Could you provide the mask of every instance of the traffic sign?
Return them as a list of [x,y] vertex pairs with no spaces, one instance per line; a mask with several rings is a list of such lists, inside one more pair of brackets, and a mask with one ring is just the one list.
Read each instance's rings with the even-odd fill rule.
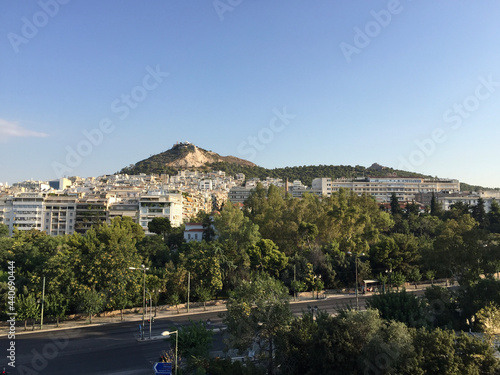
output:
[[157,362],[153,367],[154,372],[155,370],[156,375],[172,375],[172,363],[170,362]]

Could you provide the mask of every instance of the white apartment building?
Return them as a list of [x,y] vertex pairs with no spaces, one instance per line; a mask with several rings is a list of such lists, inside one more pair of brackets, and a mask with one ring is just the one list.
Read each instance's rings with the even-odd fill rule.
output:
[[34,229],[42,231],[44,194],[40,193],[20,193],[13,197],[12,204],[11,219],[9,225],[9,230],[11,234],[15,226],[19,230],[29,230]]
[[198,186],[200,190],[211,190],[213,189],[214,181],[210,179],[203,179],[199,181],[199,185]]
[[73,234],[75,230],[77,198],[76,196],[50,195],[45,198],[43,205],[43,222],[41,230],[46,232],[47,234],[55,236],[69,234]]
[[444,210],[449,210],[452,205],[459,202],[471,206],[469,207],[477,206],[479,198],[483,198],[484,204],[485,212],[490,212],[492,201],[497,201],[497,203],[500,203],[500,191],[482,191],[478,193],[477,192],[460,194],[459,193],[449,194],[441,194],[437,196],[438,203],[440,203]]
[[141,196],[139,200],[139,223],[146,233],[151,234],[148,230],[148,224],[154,217],[165,217],[169,219],[173,227],[179,227],[182,223],[182,204],[183,206],[182,194],[165,193],[161,191],[150,191],[146,194]]
[[341,188],[351,190],[359,195],[364,194],[368,194],[373,196],[379,203],[389,202],[394,192],[400,201],[405,201],[418,200],[418,194],[422,193],[439,192],[456,192],[460,191],[460,184],[458,180],[431,179],[427,179],[412,177],[368,177],[369,178],[347,179],[339,179],[333,180],[329,178],[318,178],[313,180],[311,190],[317,194],[323,196],[331,196],[332,193],[338,192]]
[[0,196],[0,224],[4,224],[11,228],[12,213],[13,203],[13,197],[11,196]]

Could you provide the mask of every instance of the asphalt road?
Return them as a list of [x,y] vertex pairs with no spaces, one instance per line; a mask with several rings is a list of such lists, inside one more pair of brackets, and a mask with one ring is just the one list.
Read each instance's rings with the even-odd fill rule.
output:
[[[50,331],[37,331],[27,334],[17,335],[15,340],[16,356],[16,366],[14,370],[6,365],[8,361],[4,352],[0,358],[0,370],[4,367],[12,374],[30,374],[71,375],[90,374],[94,375],[113,374],[131,375],[148,374],[154,374],[152,367],[169,344],[162,339],[138,341],[140,335],[138,322],[125,322],[80,328]],[[189,323],[189,319],[206,321],[210,319],[212,327],[221,327],[220,312],[206,312],[201,314],[156,319],[152,326],[152,336],[160,336],[165,330],[173,330],[177,327]],[[316,300],[291,304],[292,312],[296,315],[315,307],[321,310],[332,313],[341,308],[356,307],[356,301],[354,296],[340,296],[340,297]],[[221,334],[214,336],[214,345],[213,350],[222,350],[222,341]],[[360,308],[364,308],[366,296],[359,295],[359,302]],[[5,346],[6,337],[2,337],[2,350]],[[145,337],[149,337],[149,326],[147,326]]]

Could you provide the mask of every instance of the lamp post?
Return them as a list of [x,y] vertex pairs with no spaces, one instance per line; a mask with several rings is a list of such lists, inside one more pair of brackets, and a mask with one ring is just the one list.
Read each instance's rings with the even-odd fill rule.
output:
[[389,290],[392,292],[391,278],[392,274],[392,267],[391,265],[390,269],[385,271],[388,276],[388,282]]
[[152,298],[151,294],[148,289],[149,298],[150,296],[149,302],[150,300],[149,317],[149,339],[151,339],[152,320]]
[[150,269],[148,267],[147,269],[143,263],[140,268],[133,267],[129,267],[129,269],[134,270],[140,270],[142,269],[144,275],[143,280],[143,308],[142,321],[141,336],[141,340],[144,340],[144,329],[146,309],[146,304],[145,306],[146,298],[146,271]]
[[175,351],[175,375],[177,375],[178,359],[178,330],[174,330],[176,331],[166,331],[162,332],[161,336],[169,336],[172,334],[176,334]]
[[[358,286],[358,254],[356,253],[354,253],[355,259],[355,289],[356,303],[356,307],[359,312],[359,305]],[[352,255],[351,251],[347,253],[350,255]],[[365,253],[360,254],[363,256],[364,254]]]

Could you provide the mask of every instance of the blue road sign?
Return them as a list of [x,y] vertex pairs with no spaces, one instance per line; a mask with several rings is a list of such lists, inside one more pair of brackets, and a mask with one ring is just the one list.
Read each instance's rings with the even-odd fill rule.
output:
[[172,375],[172,363],[170,362],[157,362],[153,367],[153,369],[156,373],[156,375]]

